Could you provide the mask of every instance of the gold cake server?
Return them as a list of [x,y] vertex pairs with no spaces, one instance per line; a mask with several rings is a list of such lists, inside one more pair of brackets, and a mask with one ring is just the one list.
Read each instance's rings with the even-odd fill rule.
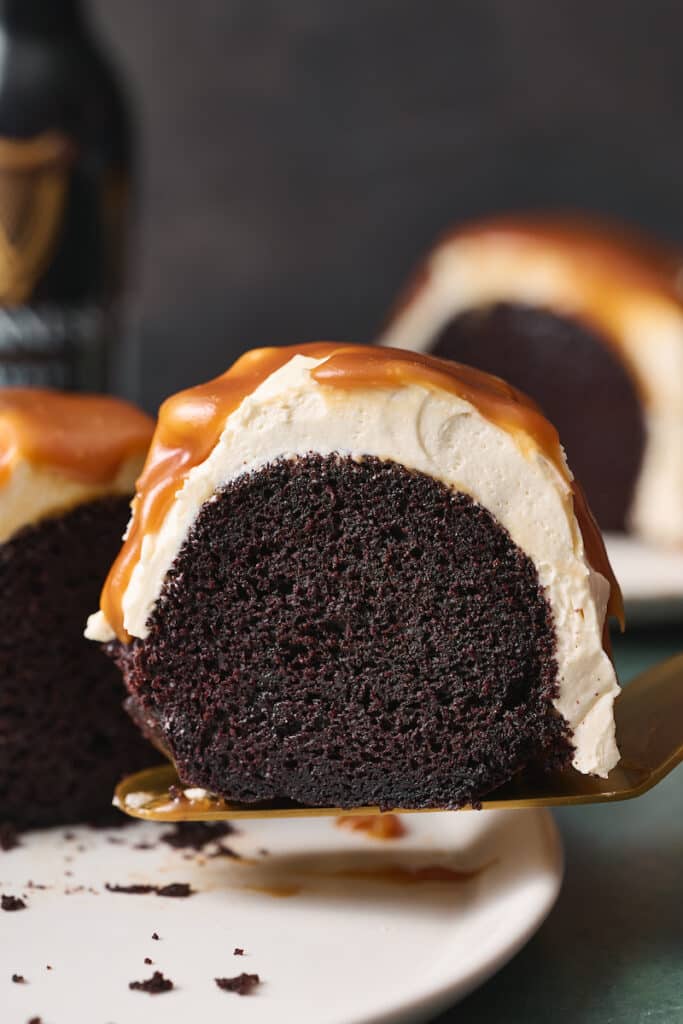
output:
[[[639,674],[626,686],[616,701],[615,713],[621,760],[605,780],[581,774],[572,769],[557,773],[522,774],[484,798],[481,805],[484,809],[559,806],[618,801],[636,797],[648,791],[683,761],[683,653]],[[243,805],[182,785],[172,764],[164,764],[126,777],[116,789],[115,804],[126,813],[137,818],[161,821],[207,821],[242,818],[328,816],[343,814],[378,814],[381,809],[372,806],[355,808],[311,807],[284,802]],[[393,813],[417,813],[409,809],[396,808]],[[441,810],[429,807],[420,811]]]

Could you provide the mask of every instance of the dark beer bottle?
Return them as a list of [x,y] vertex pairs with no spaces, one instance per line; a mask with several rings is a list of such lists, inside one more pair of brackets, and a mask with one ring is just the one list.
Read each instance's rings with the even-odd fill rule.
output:
[[130,135],[125,103],[115,78],[91,34],[79,0],[0,0],[0,386],[24,385],[83,390],[111,390],[117,362],[117,314],[121,292],[129,193]]

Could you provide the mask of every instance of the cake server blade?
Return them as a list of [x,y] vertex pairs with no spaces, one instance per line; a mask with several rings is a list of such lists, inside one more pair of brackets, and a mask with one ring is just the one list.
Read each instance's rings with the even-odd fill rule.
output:
[[[683,653],[639,674],[623,689],[615,704],[618,743],[622,754],[621,761],[606,779],[583,775],[572,769],[557,773],[522,774],[484,798],[480,806],[485,809],[561,806],[618,801],[634,798],[648,791],[683,761]],[[332,816],[343,814],[381,814],[377,806],[349,808],[311,807],[284,801],[244,805],[230,802],[205,791],[185,786],[179,779],[173,764],[168,763],[125,777],[116,789],[114,803],[128,815],[142,819],[162,821],[209,821],[244,818]],[[393,813],[425,813],[448,808],[382,808]]]

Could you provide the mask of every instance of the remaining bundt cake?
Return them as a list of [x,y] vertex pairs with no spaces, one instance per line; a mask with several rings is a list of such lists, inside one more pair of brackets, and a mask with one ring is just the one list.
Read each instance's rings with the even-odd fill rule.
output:
[[0,389],[0,613],[3,625],[0,641],[0,817],[23,827],[96,818],[110,806],[112,788],[124,770],[150,763],[154,757],[121,708],[126,693],[114,665],[82,637],[83,619],[96,599],[125,527],[131,494],[154,428],[151,420],[128,403],[112,398],[23,389]]
[[100,612],[90,617],[87,635],[107,644],[126,677],[131,714],[172,757],[183,782],[244,802],[285,798],[316,806],[449,807],[476,800],[531,762],[605,775],[618,759],[611,706],[618,689],[611,661],[603,646],[606,610],[620,614],[620,597],[596,527],[566,466],[555,430],[529,400],[496,378],[454,363],[394,350],[324,343],[249,352],[221,377],[166,401],[136,496],[128,536],[104,587]]
[[683,256],[613,227],[552,216],[508,217],[474,223],[448,235],[437,245],[404,294],[381,340],[386,344],[460,360],[508,379],[535,399],[558,428],[570,463],[581,481],[600,526],[608,531],[629,527],[647,539],[672,545],[683,544]]

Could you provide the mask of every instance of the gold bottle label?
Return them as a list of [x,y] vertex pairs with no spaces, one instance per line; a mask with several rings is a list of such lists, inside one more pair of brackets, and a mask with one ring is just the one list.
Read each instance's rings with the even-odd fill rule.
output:
[[21,304],[27,300],[54,255],[65,210],[69,171],[73,158],[73,148],[68,139],[57,133],[45,133],[28,140],[0,139],[0,305],[9,306]]

